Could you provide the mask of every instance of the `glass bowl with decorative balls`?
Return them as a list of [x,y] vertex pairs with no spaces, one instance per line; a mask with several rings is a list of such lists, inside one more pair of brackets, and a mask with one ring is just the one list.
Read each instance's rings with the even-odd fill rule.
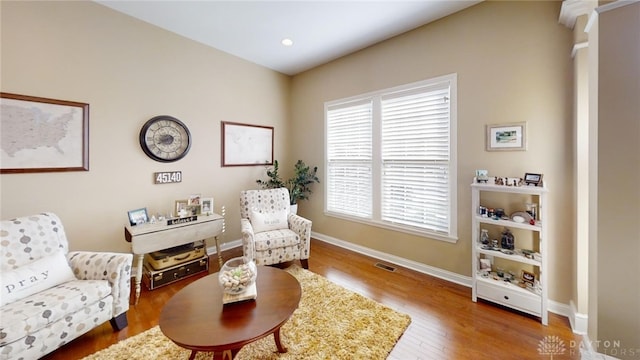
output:
[[231,259],[224,263],[218,275],[220,284],[224,292],[230,294],[240,294],[246,291],[249,287],[255,283],[257,276],[257,268],[254,261],[246,257],[237,257]]

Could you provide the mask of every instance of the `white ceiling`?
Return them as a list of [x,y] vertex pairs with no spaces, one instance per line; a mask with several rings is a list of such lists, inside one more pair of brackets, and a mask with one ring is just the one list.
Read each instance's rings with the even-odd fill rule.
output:
[[[157,1],[149,0],[137,1],[93,0],[105,6],[244,59],[288,75],[293,75],[330,61],[438,19],[478,3],[483,0],[462,0],[364,1],[360,0],[342,1],[309,1],[305,0],[289,1],[223,1],[219,0],[197,1]],[[294,42],[293,46],[286,47],[281,44],[282,38],[291,38]]]

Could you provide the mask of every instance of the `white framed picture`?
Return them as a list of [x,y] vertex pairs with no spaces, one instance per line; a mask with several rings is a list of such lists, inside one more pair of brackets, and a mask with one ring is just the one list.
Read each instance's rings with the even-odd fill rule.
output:
[[209,215],[213,214],[214,204],[214,200],[211,196],[211,198],[201,198],[201,213],[204,215]]
[[526,151],[526,125],[525,121],[520,123],[488,125],[486,126],[486,151]]

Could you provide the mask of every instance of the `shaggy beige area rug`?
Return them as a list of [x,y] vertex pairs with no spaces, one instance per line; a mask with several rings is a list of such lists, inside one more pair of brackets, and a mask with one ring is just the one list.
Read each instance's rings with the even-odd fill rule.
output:
[[[372,300],[336,285],[325,278],[296,266],[285,269],[299,280],[302,290],[302,294],[299,306],[290,319],[281,329],[282,344],[288,349],[288,353],[278,354],[272,335],[245,346],[236,356],[237,360],[270,359],[385,359],[412,320],[408,315],[400,313]],[[188,359],[190,351],[179,347],[164,336],[158,326],[120,342],[83,359],[86,360]],[[211,353],[198,353],[196,360],[211,359]]]

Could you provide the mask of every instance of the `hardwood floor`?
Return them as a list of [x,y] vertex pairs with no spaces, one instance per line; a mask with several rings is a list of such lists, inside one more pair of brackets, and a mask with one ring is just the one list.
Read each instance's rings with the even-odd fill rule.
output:
[[[542,326],[538,319],[485,302],[471,302],[471,289],[417,272],[392,265],[396,270],[392,272],[375,266],[378,260],[316,240],[312,240],[309,270],[326,277],[336,283],[411,316],[412,322],[390,354],[389,359],[399,360],[418,359],[541,359],[552,355],[556,359],[580,359],[579,346],[581,337],[572,333],[568,319],[549,313],[549,326]],[[113,332],[108,322],[43,358],[49,360],[81,358],[157,325],[160,312],[164,304],[181,288],[207,274],[201,274],[149,292],[143,287],[139,303],[130,307],[128,314],[128,327],[117,333]],[[225,259],[241,255],[241,249],[237,248],[223,253]],[[558,345],[550,354],[539,353],[541,345]],[[218,272],[217,257],[211,256],[210,273]]]

